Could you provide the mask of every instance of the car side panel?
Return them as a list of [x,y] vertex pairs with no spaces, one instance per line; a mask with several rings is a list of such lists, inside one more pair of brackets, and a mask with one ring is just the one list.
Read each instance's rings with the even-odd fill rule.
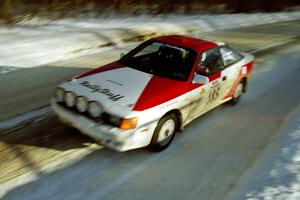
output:
[[238,65],[236,69],[237,69],[238,74],[236,78],[233,82],[231,87],[228,87],[229,89],[224,99],[228,99],[228,98],[232,97],[235,91],[235,90],[240,82],[241,82],[243,78],[249,78],[251,71],[252,71],[254,62],[253,61],[254,57],[252,55],[248,54],[243,54],[246,56],[241,61],[237,63]]

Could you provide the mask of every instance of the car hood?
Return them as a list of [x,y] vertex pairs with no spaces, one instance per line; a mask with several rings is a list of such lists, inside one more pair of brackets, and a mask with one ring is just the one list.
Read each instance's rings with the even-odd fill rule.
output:
[[125,67],[117,67],[119,68],[112,69],[105,71],[93,74],[89,74],[80,78],[76,78],[70,81],[64,83],[59,86],[66,90],[74,92],[78,96],[82,96],[86,97],[90,101],[96,101],[100,103],[103,107],[105,111],[112,114],[125,116],[127,114],[132,110],[134,106],[144,89],[147,85],[153,76],[153,75],[142,72],[131,68]]
[[100,103],[104,109],[105,112],[122,117],[125,116],[134,110],[139,111],[145,110],[159,105],[188,92],[195,88],[186,82],[174,80],[157,76],[133,69],[119,64],[113,63],[113,64],[99,68],[93,71],[91,71],[68,82],[59,85],[67,91],[72,91],[78,96],[84,96],[90,101],[96,101]]

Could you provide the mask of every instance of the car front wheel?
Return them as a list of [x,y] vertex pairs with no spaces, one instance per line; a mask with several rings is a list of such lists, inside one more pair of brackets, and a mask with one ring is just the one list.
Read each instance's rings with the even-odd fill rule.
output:
[[177,126],[177,118],[175,114],[170,114],[165,116],[159,121],[159,122],[154,132],[154,134],[152,138],[151,145],[152,149],[156,151],[161,151],[165,149],[169,146],[173,139],[174,138]]

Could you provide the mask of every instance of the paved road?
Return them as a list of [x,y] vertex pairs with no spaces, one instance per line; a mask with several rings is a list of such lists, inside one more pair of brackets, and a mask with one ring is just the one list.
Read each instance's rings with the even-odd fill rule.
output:
[[256,160],[273,136],[277,134],[286,117],[295,108],[300,105],[300,44],[288,48],[257,59],[255,70],[252,77],[248,93],[244,95],[240,103],[234,107],[227,105],[223,105],[191,123],[182,134],[178,134],[169,149],[158,154],[150,152],[146,149],[142,149],[123,153],[114,152],[97,145],[91,140],[59,122],[55,117],[43,120],[28,127],[17,131],[13,134],[0,137],[0,192],[4,199],[99,199],[196,199],[215,200],[224,199],[233,188],[241,176],[250,166],[254,165]]
[[[31,68],[22,69],[4,74],[0,74],[0,95],[1,99],[0,104],[0,122],[11,119],[17,116],[28,112],[37,109],[47,106],[55,88],[58,84],[70,77],[87,70],[89,68],[94,68],[110,62],[118,58],[121,52],[127,51],[132,47],[132,43],[123,47],[113,47],[113,50],[109,50],[100,54],[91,55],[69,60],[50,63],[44,66]],[[300,32],[300,20],[294,20],[296,21],[283,22],[247,27],[231,29],[216,32],[204,33],[199,33],[196,31],[191,32],[190,35],[200,37],[206,37],[210,39],[214,39],[224,41],[243,51],[251,51],[290,41],[299,40]]]

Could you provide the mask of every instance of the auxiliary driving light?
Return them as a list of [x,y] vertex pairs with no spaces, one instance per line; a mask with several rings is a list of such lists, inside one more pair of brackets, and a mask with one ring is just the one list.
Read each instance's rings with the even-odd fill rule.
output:
[[88,105],[88,101],[85,97],[81,96],[79,96],[78,98],[77,96],[76,103],[76,107],[79,112],[83,112],[87,111]]
[[76,100],[76,96],[74,92],[73,92],[67,91],[69,92],[65,92],[64,95],[64,100],[67,106],[69,107],[73,107],[75,104]]
[[55,95],[56,101],[60,103],[64,101],[64,94],[65,90],[62,88],[56,88],[55,93]]
[[95,118],[100,117],[103,111],[102,107],[101,106],[98,102],[94,101],[90,101],[92,102],[89,102],[88,107],[88,113],[89,113],[91,117]]

